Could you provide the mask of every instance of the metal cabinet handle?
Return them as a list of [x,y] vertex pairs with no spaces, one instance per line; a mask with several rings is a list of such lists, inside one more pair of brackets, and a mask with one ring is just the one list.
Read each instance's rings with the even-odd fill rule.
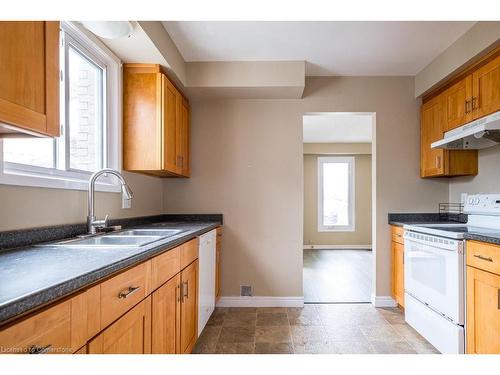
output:
[[42,347],[43,346],[33,345],[28,348],[28,354],[43,354],[49,352],[49,351],[52,346],[50,343],[49,345]]
[[491,257],[487,257],[480,255],[474,255],[474,257],[475,257],[482,260],[490,262],[493,262],[493,259]]
[[140,289],[140,287],[139,286],[135,287],[130,286],[127,290],[123,291],[118,294],[118,298],[123,299],[121,298],[125,299],[132,295]]
[[436,168],[441,168],[441,156],[436,156],[436,158],[435,162]]
[[471,102],[472,100],[472,110],[473,110],[477,109],[477,105],[476,107],[477,101],[477,97],[472,97]]
[[467,114],[471,112],[471,110],[469,108],[470,102],[469,100],[465,100],[465,114]]
[[186,299],[184,298],[189,298],[189,281],[186,281],[182,283],[182,300]]

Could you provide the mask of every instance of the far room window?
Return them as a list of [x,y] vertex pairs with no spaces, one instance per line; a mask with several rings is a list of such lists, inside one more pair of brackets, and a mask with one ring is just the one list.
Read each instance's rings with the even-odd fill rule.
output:
[[[60,85],[60,118],[61,130],[59,138],[5,138],[0,148],[0,165],[3,160],[3,171],[0,167],[0,183],[19,185],[85,189],[90,174],[105,167],[119,169],[119,105],[119,83],[120,65],[118,59],[72,23],[61,22],[60,63],[61,76]],[[98,183],[99,190],[116,191],[116,186],[113,179],[105,178]]]
[[354,157],[335,157],[318,157],[318,231],[354,231]]

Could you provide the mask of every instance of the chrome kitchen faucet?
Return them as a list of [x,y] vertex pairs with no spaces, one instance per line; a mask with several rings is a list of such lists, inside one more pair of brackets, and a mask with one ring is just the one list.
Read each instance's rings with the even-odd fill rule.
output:
[[127,200],[128,201],[132,200],[133,196],[132,191],[125,181],[123,177],[117,170],[111,169],[104,169],[94,172],[89,180],[88,189],[88,211],[87,222],[88,230],[89,234],[94,234],[97,232],[97,228],[104,227],[108,227],[108,219],[109,215],[106,215],[104,219],[98,221],[94,214],[95,188],[95,183],[98,178],[102,175],[106,174],[110,174],[116,176],[121,183],[122,199],[122,208],[127,208],[125,204]]

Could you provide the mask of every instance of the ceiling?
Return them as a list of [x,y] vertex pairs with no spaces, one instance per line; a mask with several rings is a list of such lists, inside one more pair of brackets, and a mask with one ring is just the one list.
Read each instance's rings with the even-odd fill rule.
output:
[[281,22],[251,21],[240,22],[232,21],[165,21],[163,25],[176,45],[185,61],[282,61],[293,60],[306,61],[306,75],[311,76],[337,75],[350,76],[388,76],[415,75],[455,41],[464,33],[473,26],[475,22],[421,21],[416,22],[382,21],[363,22],[359,21],[301,22],[285,21]]
[[368,114],[340,113],[327,113],[323,114],[315,114],[303,116],[303,143],[370,143],[372,140],[372,116]]

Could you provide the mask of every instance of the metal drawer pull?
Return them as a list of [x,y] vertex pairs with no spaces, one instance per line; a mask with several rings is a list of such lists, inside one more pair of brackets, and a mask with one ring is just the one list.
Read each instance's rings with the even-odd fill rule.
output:
[[182,283],[184,284],[182,285],[185,285],[185,290],[183,286],[183,298],[189,298],[189,282],[187,281]]
[[480,255],[474,255],[474,257],[475,257],[482,260],[490,262],[493,262],[493,259],[491,257],[487,257]]
[[136,287],[130,287],[126,290],[121,292],[118,294],[118,298],[122,299],[123,298],[127,298],[139,290],[141,288],[138,286]]
[[43,354],[49,352],[49,351],[52,346],[50,343],[49,345],[48,345],[44,347],[36,345],[33,345],[28,348],[28,354]]

